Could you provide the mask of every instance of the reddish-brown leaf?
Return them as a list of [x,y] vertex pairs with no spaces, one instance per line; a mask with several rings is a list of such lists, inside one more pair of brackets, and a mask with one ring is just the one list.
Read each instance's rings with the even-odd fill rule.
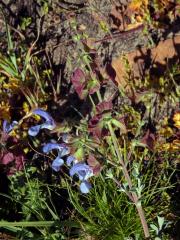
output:
[[97,160],[94,156],[93,154],[90,154],[88,159],[87,162],[88,164],[93,170],[94,175],[98,175],[102,169],[102,166]]
[[141,143],[145,144],[149,149],[153,151],[154,147],[155,139],[155,135],[151,132],[150,132],[149,128],[146,133],[142,139],[141,138]]
[[72,78],[71,76],[71,81],[74,87],[77,94],[78,94],[79,98],[83,100],[87,95],[88,91],[85,89],[86,85],[86,77],[84,72],[79,68],[77,68],[73,73]]

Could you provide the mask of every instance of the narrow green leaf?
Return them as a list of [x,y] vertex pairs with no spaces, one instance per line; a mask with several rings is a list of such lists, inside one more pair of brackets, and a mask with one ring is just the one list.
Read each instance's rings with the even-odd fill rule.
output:
[[161,217],[157,216],[158,220],[159,230],[162,230],[162,227],[164,223],[164,217]]
[[50,226],[54,224],[54,221],[38,221],[22,222],[24,221],[20,222],[12,222],[0,221],[0,227],[46,227]]
[[158,233],[158,229],[156,225],[152,224],[150,224],[151,229],[153,229],[156,233],[157,235]]
[[11,60],[17,72],[18,72],[17,62],[16,60],[16,56],[14,52],[13,45],[13,43],[11,37],[10,31],[7,22],[6,24],[7,39],[8,41],[8,48],[10,53],[9,54]]
[[17,77],[16,73],[13,69],[8,66],[7,66],[2,63],[0,63],[0,67],[6,72],[13,77]]

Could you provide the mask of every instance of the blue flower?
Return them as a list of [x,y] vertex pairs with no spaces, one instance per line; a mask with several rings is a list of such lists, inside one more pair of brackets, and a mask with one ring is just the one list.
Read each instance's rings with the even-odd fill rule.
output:
[[45,120],[45,122],[39,125],[34,126],[30,128],[29,127],[28,134],[31,136],[36,136],[39,132],[42,129],[46,129],[53,130],[56,126],[54,119],[45,111],[41,109],[34,109],[32,113],[41,116],[39,117],[43,117]]
[[59,157],[55,157],[57,158],[53,161],[51,166],[54,171],[58,172],[63,164],[64,164],[64,160],[58,156]]
[[52,165],[52,169],[57,172],[59,171],[61,167],[64,163],[64,160],[61,158],[69,154],[69,152],[70,152],[68,147],[64,144],[52,143],[47,143],[47,144],[43,146],[43,152],[48,154],[51,151],[55,149],[58,150],[58,156],[53,160]]
[[8,120],[4,120],[3,123],[3,132],[7,133],[7,134],[11,132],[16,125],[18,125],[18,122],[17,121],[13,121],[11,124],[6,121]]
[[70,170],[70,176],[72,176],[76,174],[77,174],[80,180],[83,181],[81,180],[86,180],[92,176],[93,176],[93,171],[90,166],[85,163],[79,163],[81,162],[74,164],[72,168]]
[[56,149],[60,152],[59,153],[61,156],[62,157],[69,154],[69,152],[70,152],[68,147],[64,144],[52,143],[47,143],[47,144],[43,146],[43,151],[44,153],[48,153],[53,150]]
[[76,174],[78,175],[80,181],[82,181],[80,185],[80,189],[82,193],[88,193],[92,186],[91,185],[87,180],[94,175],[93,172],[93,171],[90,166],[85,163],[77,163],[75,164],[74,164],[70,170],[70,176],[72,176]]
[[85,194],[89,192],[89,191],[92,187],[92,185],[87,181],[83,181],[80,185],[80,191]]
[[68,157],[66,161],[67,165],[70,166],[71,166],[72,163],[76,163],[79,161],[72,155],[68,156]]
[[62,141],[65,143],[69,143],[71,139],[71,136],[67,133],[63,133],[62,137]]

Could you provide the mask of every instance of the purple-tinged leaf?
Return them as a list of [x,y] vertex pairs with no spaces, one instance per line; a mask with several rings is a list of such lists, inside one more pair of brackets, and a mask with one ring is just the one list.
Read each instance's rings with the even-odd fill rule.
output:
[[113,106],[111,101],[102,101],[104,102],[100,102],[96,107],[97,112],[98,114],[112,110]]
[[77,94],[78,94],[79,98],[83,100],[84,99],[85,99],[88,93],[88,91],[89,90],[85,89],[87,83],[85,74],[84,73],[80,68],[77,68],[73,73],[71,77],[71,81]]
[[101,122],[102,116],[101,114],[97,114],[99,115],[95,115],[91,120],[90,118],[88,129],[90,133],[92,133],[93,136],[98,139],[101,139],[102,136],[103,122],[102,120]]
[[8,152],[4,154],[1,160],[1,164],[6,165],[7,165],[12,162],[14,161],[14,154],[10,152]]
[[98,175],[101,171],[102,170],[102,166],[96,159],[93,154],[90,154],[88,159],[87,160],[88,165],[92,168],[93,172],[94,175]]
[[20,148],[16,148],[11,152],[2,152],[0,156],[0,162],[1,164],[6,166],[7,174],[10,175],[14,174],[17,171],[19,171],[23,169],[23,168],[25,157],[23,153]]
[[141,143],[145,144],[152,152],[154,148],[155,139],[155,135],[151,132],[150,132],[149,128],[146,133],[142,139],[141,138]]

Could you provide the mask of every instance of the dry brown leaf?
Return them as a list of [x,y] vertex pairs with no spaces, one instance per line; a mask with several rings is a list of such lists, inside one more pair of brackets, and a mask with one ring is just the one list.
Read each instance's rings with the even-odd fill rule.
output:
[[148,4],[148,0],[134,0],[129,4],[128,8],[132,11],[138,11],[143,8],[147,8]]

